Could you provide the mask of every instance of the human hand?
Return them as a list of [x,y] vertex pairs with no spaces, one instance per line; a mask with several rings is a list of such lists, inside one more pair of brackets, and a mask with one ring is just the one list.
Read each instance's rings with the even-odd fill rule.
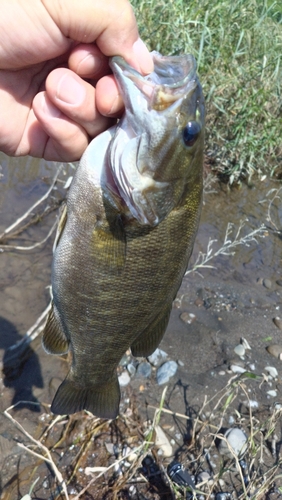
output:
[[57,161],[73,161],[79,159],[91,139],[112,124],[113,118],[119,115],[122,110],[123,104],[113,76],[109,74],[108,56],[121,55],[134,67],[145,75],[154,69],[148,50],[138,36],[138,31],[134,15],[128,0],[30,0],[26,3],[19,0],[2,0],[0,22],[0,150],[11,156],[29,155]]

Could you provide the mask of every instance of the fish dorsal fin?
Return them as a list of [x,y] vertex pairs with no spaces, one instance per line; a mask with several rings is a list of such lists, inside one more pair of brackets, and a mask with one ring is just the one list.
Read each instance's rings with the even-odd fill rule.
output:
[[52,403],[51,410],[54,414],[70,414],[86,409],[98,417],[112,419],[118,415],[120,398],[120,390],[117,375],[110,381],[102,385],[87,386],[78,384],[77,382],[73,381],[71,370],[67,377],[59,387]]
[[123,268],[125,264],[126,252],[126,236],[121,217],[117,216],[107,224],[97,224],[93,232],[92,242],[92,246],[96,261],[99,260],[99,266],[105,266],[108,270],[120,272]]
[[43,336],[42,343],[45,351],[51,354],[59,355],[67,353],[69,349],[69,343],[63,331],[63,329],[54,305],[53,303],[51,310],[47,319],[46,325],[43,332]]
[[169,319],[172,305],[170,305],[157,316],[145,331],[143,331],[131,345],[131,349],[133,356],[142,357],[140,356],[146,357],[150,355],[155,351],[162,339],[166,329]]

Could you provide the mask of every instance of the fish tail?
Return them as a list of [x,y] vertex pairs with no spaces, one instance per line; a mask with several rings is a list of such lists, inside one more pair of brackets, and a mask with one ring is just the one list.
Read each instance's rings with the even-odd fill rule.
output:
[[69,374],[59,387],[56,393],[51,406],[51,411],[55,414],[65,415],[66,414],[71,414],[83,410],[88,410],[96,416],[101,418],[114,419],[118,415],[120,399],[120,390],[117,377],[116,377],[106,384],[89,386],[88,387],[82,386],[73,381],[70,374]]

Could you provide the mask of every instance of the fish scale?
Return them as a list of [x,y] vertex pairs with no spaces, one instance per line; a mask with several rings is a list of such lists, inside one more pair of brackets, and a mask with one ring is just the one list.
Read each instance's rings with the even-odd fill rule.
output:
[[[178,290],[192,250],[201,210],[204,127],[204,104],[201,88],[196,75],[196,66],[192,56],[164,56],[152,53],[157,79],[154,74],[144,77],[132,69],[121,57],[113,57],[111,65],[125,102],[125,114],[118,124],[94,139],[87,148],[76,171],[67,199],[67,208],[63,215],[52,265],[53,305],[43,334],[43,345],[47,352],[57,354],[71,352],[70,371],[56,393],[51,409],[55,414],[67,414],[86,409],[100,417],[113,418],[118,414],[120,397],[116,368],[125,351],[130,347],[134,356],[148,356],[156,349],[166,329],[173,301]],[[169,93],[169,103],[156,111],[152,106],[159,91]],[[171,75],[175,73],[175,81],[169,84],[155,83],[163,78],[165,64]],[[141,108],[133,110],[137,94]],[[148,84],[154,88],[154,92],[146,94]],[[191,143],[185,145],[184,138],[188,136]],[[183,135],[188,126],[189,134]]]

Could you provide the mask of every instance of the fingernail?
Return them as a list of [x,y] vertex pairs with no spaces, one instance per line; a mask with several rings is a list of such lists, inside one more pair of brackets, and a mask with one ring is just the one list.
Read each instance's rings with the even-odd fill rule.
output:
[[120,94],[117,94],[112,103],[112,105],[108,113],[106,114],[109,115],[109,116],[117,113],[120,112],[123,106],[123,103],[122,98]]
[[91,77],[96,74],[100,72],[105,66],[105,56],[101,57],[95,54],[95,58],[92,54],[87,54],[79,63],[76,69],[76,71],[80,76],[85,77]]
[[78,105],[82,103],[85,97],[86,91],[83,85],[77,81],[74,77],[69,74],[64,74],[61,78],[58,83],[56,95],[57,99],[62,101],[65,103],[73,105]]
[[152,58],[146,46],[143,41],[139,38],[134,44],[133,47],[133,51],[136,58],[134,62],[135,68],[138,64],[138,70],[143,74],[147,74],[151,73],[154,69],[154,66]]
[[62,114],[60,110],[50,102],[48,98],[43,94],[42,97],[42,102],[41,104],[43,112],[50,117],[54,118],[58,118],[62,116]]

